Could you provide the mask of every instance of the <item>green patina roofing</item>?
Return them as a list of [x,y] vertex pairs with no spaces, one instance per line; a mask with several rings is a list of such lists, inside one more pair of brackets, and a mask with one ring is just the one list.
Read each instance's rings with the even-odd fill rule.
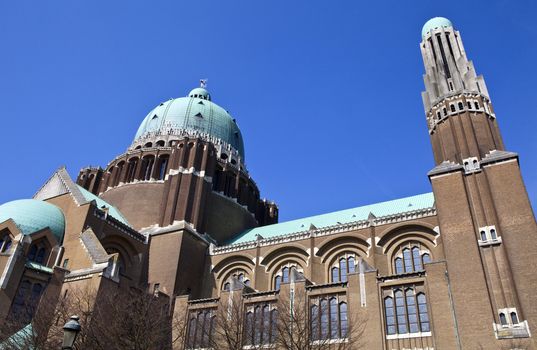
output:
[[451,21],[446,18],[442,17],[434,17],[426,22],[423,27],[422,30],[422,38],[424,37],[432,30],[443,27],[445,28],[449,27],[453,27]]
[[32,338],[35,336],[32,324],[30,323],[24,327],[17,332],[12,335],[7,339],[0,344],[0,349],[12,349],[16,348],[23,349],[32,350],[35,348],[32,344]]
[[62,242],[65,228],[65,219],[62,211],[56,206],[50,203],[44,201],[32,199],[22,199],[8,202],[0,206],[0,223],[11,218],[24,235],[29,235],[48,226],[60,244]]
[[95,200],[97,207],[102,209],[104,207],[109,209],[108,214],[117,220],[130,227],[130,225],[127,220],[116,207],[113,206],[99,197],[88,191],[81,186],[77,185],[78,188],[86,200],[89,201]]
[[[209,93],[204,88],[196,88],[190,92],[189,97],[183,97],[170,100],[162,103],[151,111],[143,120],[135,136],[135,140],[147,133],[154,132],[161,129],[165,132],[168,128],[183,129],[190,129],[209,134],[233,146],[239,152],[244,162],[244,148],[242,135],[238,126],[234,120],[226,110],[211,101]],[[191,97],[195,95],[202,95],[207,98]]]
[[429,208],[433,207],[435,202],[433,193],[427,193],[409,197],[373,204],[305,218],[260,227],[247,230],[242,233],[228,243],[229,244],[243,243],[256,240],[256,236],[259,235],[265,239],[309,230],[312,225],[316,228],[321,228],[358,221],[366,220],[371,212],[375,217],[380,217]]
[[42,265],[32,261],[27,261],[25,264],[25,266],[29,268],[34,270],[51,274],[53,273],[53,269],[49,267]]

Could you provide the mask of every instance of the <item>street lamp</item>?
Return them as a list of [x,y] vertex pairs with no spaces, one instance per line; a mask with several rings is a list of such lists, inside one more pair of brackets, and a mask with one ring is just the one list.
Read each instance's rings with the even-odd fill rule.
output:
[[62,347],[62,349],[71,350],[73,349],[73,345],[77,336],[81,329],[79,321],[79,317],[73,314],[63,327],[64,333],[64,337]]

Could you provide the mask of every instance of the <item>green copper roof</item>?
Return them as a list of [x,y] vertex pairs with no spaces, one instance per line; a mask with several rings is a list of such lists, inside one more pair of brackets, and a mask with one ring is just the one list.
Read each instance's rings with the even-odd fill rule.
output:
[[309,230],[312,225],[317,228],[321,228],[330,226],[358,221],[366,220],[371,212],[376,217],[380,217],[434,207],[435,202],[433,193],[426,193],[424,194],[373,204],[305,218],[260,227],[247,230],[242,233],[227,244],[243,243],[256,240],[256,234],[265,239]]
[[42,265],[32,261],[27,261],[25,265],[27,267],[34,270],[51,274],[53,273],[53,269],[44,265]]
[[442,17],[434,17],[426,22],[423,27],[422,30],[422,38],[423,38],[432,30],[443,27],[445,28],[449,27],[453,27],[451,21],[446,18]]
[[160,131],[164,133],[169,129],[178,129],[193,130],[208,134],[221,140],[233,146],[239,153],[244,161],[244,150],[243,139],[239,128],[235,121],[226,110],[211,101],[209,93],[204,88],[196,88],[189,93],[189,97],[183,97],[170,100],[162,103],[151,111],[142,122],[135,136],[135,140],[147,133]]
[[31,199],[22,199],[8,202],[0,206],[0,223],[11,218],[24,235],[29,235],[48,226],[60,244],[62,242],[65,228],[65,219],[62,211],[56,206],[50,203],[43,201]]
[[127,220],[116,207],[113,206],[99,197],[88,191],[82,187],[78,185],[76,185],[86,200],[89,201],[95,200],[97,207],[102,209],[103,207],[108,208],[110,215],[117,220],[130,227],[130,225]]
[[21,349],[32,350],[36,348],[32,345],[32,341],[36,335],[34,331],[31,323],[30,323],[12,335],[7,339],[0,343],[0,349],[2,350],[6,349],[7,350],[16,349]]

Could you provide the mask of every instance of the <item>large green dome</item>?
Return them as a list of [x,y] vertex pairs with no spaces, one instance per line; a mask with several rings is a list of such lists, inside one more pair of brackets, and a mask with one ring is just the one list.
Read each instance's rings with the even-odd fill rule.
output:
[[29,235],[48,226],[60,244],[63,239],[65,227],[65,219],[62,211],[56,206],[50,203],[43,201],[31,199],[22,199],[13,201],[0,205],[0,223],[11,218],[24,235]]
[[244,162],[244,148],[242,136],[239,128],[235,121],[226,110],[211,101],[211,97],[207,90],[203,88],[196,88],[191,91],[187,97],[175,98],[162,103],[151,111],[142,122],[135,136],[135,140],[149,133],[161,133],[166,134],[169,129],[174,129],[191,130],[201,132],[217,138],[229,144],[237,150]]

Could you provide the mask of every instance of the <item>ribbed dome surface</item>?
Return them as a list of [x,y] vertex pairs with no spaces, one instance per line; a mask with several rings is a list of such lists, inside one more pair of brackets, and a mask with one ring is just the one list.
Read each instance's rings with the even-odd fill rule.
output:
[[239,152],[244,162],[244,148],[242,136],[238,126],[234,120],[225,109],[210,101],[210,94],[204,88],[196,88],[189,93],[189,97],[183,97],[170,100],[162,103],[151,111],[143,120],[135,136],[135,140],[148,133],[160,131],[165,134],[167,129],[178,129],[193,130],[205,133],[220,139],[234,147]]
[[33,199],[22,199],[8,202],[0,206],[0,223],[11,218],[24,235],[29,235],[44,228],[49,227],[56,238],[58,242],[62,242],[65,228],[65,219],[62,211],[56,206],[47,202]]

